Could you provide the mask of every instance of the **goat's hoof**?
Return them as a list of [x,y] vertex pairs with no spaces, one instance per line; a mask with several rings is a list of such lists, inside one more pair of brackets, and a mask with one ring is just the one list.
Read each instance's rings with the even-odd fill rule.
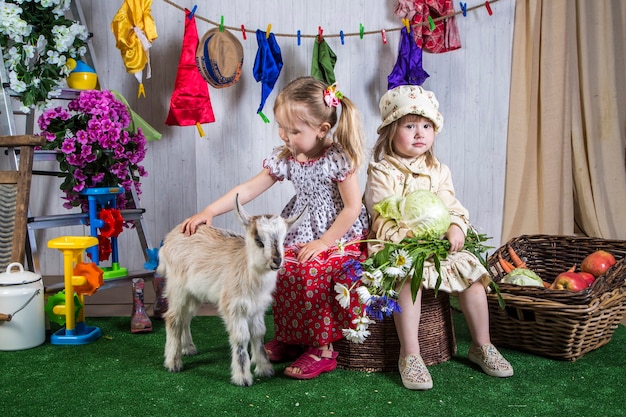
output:
[[247,387],[251,386],[253,382],[252,379],[253,378],[233,378],[235,377],[231,378],[231,382],[236,385],[243,387]]
[[274,374],[274,369],[271,365],[268,367],[262,366],[264,367],[257,366],[254,371],[254,374],[259,377],[272,377]]
[[192,356],[197,354],[199,352],[194,344],[187,346],[182,349],[182,355],[187,356]]
[[182,361],[167,361],[164,363],[164,367],[170,372],[180,372],[183,368],[183,366]]

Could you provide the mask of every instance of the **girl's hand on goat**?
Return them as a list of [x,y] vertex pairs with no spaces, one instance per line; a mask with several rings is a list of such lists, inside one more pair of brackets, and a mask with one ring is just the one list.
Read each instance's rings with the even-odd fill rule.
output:
[[314,240],[305,244],[300,244],[300,249],[297,255],[297,259],[299,263],[307,262],[313,259],[322,252],[328,249],[330,247],[321,240]]
[[210,225],[212,218],[201,212],[197,214],[184,220],[181,226],[181,232],[189,236],[195,233],[198,226],[204,224]]

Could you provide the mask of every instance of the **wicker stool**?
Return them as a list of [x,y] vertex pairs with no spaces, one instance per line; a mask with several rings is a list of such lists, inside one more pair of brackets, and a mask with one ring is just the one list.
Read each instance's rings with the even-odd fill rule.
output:
[[[368,329],[371,333],[363,344],[356,344],[343,339],[334,343],[334,349],[338,352],[337,363],[339,368],[371,372],[378,372],[397,371],[400,345],[393,318],[387,317],[382,321],[378,321]],[[456,344],[449,298],[449,294],[441,290],[435,298],[433,290],[424,290],[422,296],[422,310],[419,331],[420,349],[422,358],[427,366],[434,365],[449,360],[456,352]]]

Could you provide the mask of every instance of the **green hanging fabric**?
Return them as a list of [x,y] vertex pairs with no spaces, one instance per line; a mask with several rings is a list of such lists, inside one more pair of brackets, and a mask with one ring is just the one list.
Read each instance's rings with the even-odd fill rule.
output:
[[131,122],[129,128],[132,132],[136,134],[138,128],[141,128],[143,134],[147,141],[160,140],[163,135],[155,129],[149,124],[138,114],[130,107],[126,99],[118,92],[114,90],[111,90],[111,93],[120,101],[125,104],[130,113],[131,117]]
[[325,40],[321,38],[321,42],[316,38],[313,51],[311,70],[311,76],[328,84],[331,85],[336,82],[334,69],[337,59],[337,57]]

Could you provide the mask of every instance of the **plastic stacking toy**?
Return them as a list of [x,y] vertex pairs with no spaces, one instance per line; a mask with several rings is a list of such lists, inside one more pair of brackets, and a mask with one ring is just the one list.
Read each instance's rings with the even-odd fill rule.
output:
[[68,60],[67,67],[73,68],[68,77],[67,78],[67,83],[70,88],[80,90],[92,90],[96,88],[98,79],[95,70],[82,61]]
[[[62,345],[60,344],[71,345],[86,344],[98,339],[101,335],[100,328],[93,326],[87,326],[85,322],[84,297],[85,293],[93,293],[102,283],[102,271],[94,265],[88,268],[82,261],[84,250],[98,244],[98,239],[91,236],[74,237],[70,236],[62,236],[48,241],[48,247],[60,250],[63,254],[64,274],[64,302],[48,302],[52,304],[48,309],[52,314],[48,316],[52,321],[61,322],[61,316],[65,317],[65,326],[51,335],[51,344]],[[83,275],[74,275],[79,272]],[[78,300],[74,301],[76,296]]]
[[[90,233],[91,236],[98,238],[98,246],[87,249],[90,258],[98,267],[104,271],[104,279],[118,278],[127,276],[128,272],[127,268],[121,267],[119,263],[117,237],[122,232],[123,226],[123,219],[116,207],[116,201],[117,195],[125,191],[119,187],[95,187],[86,189],[81,194],[86,195],[88,199],[89,211]],[[106,267],[101,265],[101,251],[106,245],[106,254],[110,250],[112,258],[110,266]]]

